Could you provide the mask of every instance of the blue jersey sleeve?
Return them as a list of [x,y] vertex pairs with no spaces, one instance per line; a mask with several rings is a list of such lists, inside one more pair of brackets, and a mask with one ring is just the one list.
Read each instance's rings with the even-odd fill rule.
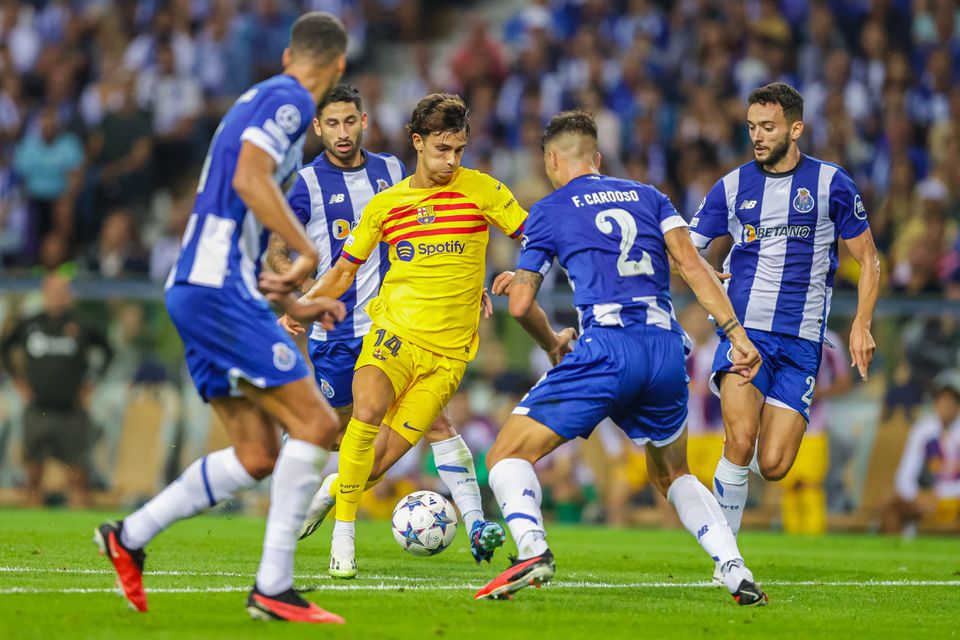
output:
[[842,239],[851,239],[858,236],[868,229],[867,214],[860,195],[851,177],[842,169],[838,169],[831,183],[830,196],[830,214]]
[[304,225],[308,223],[312,214],[312,205],[308,188],[306,182],[302,176],[297,173],[297,178],[293,186],[287,195],[287,200],[297,219]]
[[308,92],[299,93],[285,89],[273,90],[262,89],[250,99],[256,103],[253,113],[241,135],[241,141],[247,141],[268,153],[279,166],[283,162],[284,156],[292,144],[302,136],[311,120],[313,105]]
[[669,231],[676,228],[687,227],[687,223],[677,211],[668,196],[658,191],[657,195],[659,202],[658,219],[661,232],[665,235]]
[[521,251],[518,261],[517,268],[546,275],[552,265],[556,252],[552,234],[552,227],[541,205],[537,204],[532,207],[525,223],[521,245]]
[[726,235],[729,231],[728,220],[729,215],[725,185],[723,180],[719,180],[709,191],[689,224],[691,238],[698,249],[705,249],[713,239]]

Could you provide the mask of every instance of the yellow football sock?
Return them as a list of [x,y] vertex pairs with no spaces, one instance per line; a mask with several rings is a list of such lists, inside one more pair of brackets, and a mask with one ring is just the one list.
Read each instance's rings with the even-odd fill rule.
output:
[[337,521],[355,522],[362,493],[372,470],[375,458],[374,441],[380,429],[380,425],[371,425],[352,418],[349,423],[340,445],[338,479],[334,484],[338,484],[337,499]]
[[[336,498],[338,495],[340,484],[339,475],[329,486],[329,496]],[[363,490],[366,491],[375,486],[383,480],[384,476],[382,474],[380,477],[373,479],[368,479]]]

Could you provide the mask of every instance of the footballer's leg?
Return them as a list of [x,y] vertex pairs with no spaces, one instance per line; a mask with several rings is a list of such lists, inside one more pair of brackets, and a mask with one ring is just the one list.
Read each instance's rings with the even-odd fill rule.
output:
[[298,532],[302,524],[308,503],[320,484],[320,470],[325,463],[338,431],[338,422],[335,414],[321,396],[313,380],[306,377],[271,389],[261,389],[245,384],[243,390],[261,408],[286,428],[289,438],[279,453],[273,472],[270,504],[261,560],[254,588],[247,599],[247,611],[255,618],[320,623],[342,623],[343,619],[303,599],[293,588],[294,555]]
[[546,426],[527,416],[511,414],[488,454],[489,481],[518,550],[517,558],[511,557],[511,566],[475,594],[475,599],[510,599],[512,593],[528,586],[539,586],[552,580],[555,570],[554,557],[547,544],[541,509],[542,489],[533,466],[540,459],[567,440]]
[[200,513],[231,497],[237,492],[251,487],[272,472],[279,449],[279,432],[273,421],[259,408],[245,398],[215,398],[210,401],[222,422],[233,446],[209,454],[191,464],[177,479],[142,507],[120,522],[106,522],[95,531],[95,540],[103,553],[107,554],[117,570],[121,589],[132,606],[141,611],[146,611],[146,599],[142,586],[142,574],[145,555],[143,548],[160,532],[175,522]]
[[651,481],[660,493],[674,506],[683,525],[697,540],[700,545],[721,568],[721,580],[739,605],[764,605],[768,598],[754,581],[752,573],[745,566],[734,536],[716,499],[689,471],[686,456],[687,436],[684,428],[678,437],[662,446],[652,443],[646,444],[647,464]]
[[444,408],[425,434],[426,440],[430,443],[437,471],[459,509],[469,537],[471,553],[478,564],[484,560],[491,562],[495,550],[505,542],[505,533],[501,525],[484,519],[482,500],[472,453],[454,427],[448,409]]
[[748,494],[749,466],[754,454],[759,427],[759,419],[764,400],[761,391],[753,384],[742,384],[737,375],[722,375],[720,385],[721,408],[725,432],[723,454],[718,463],[714,477],[714,494],[735,536],[739,531]]

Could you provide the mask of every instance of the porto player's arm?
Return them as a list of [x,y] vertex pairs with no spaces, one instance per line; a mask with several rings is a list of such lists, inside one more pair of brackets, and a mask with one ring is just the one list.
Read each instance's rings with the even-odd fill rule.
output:
[[744,329],[737,320],[732,304],[710,265],[699,255],[686,227],[677,227],[668,231],[664,236],[668,252],[683,278],[690,287],[700,303],[716,320],[719,327],[727,335],[735,351],[733,371],[744,377],[740,384],[745,384],[754,378],[759,369],[761,362],[760,355],[748,338]]
[[877,346],[871,334],[872,319],[878,296],[880,277],[880,260],[871,231],[868,229],[859,235],[845,241],[846,246],[861,268],[858,284],[858,303],[856,315],[851,327],[850,340],[851,366],[856,366],[862,379],[867,381],[869,368]]
[[509,298],[509,312],[548,355],[553,364],[557,364],[571,349],[570,344],[576,337],[575,329],[567,328],[558,333],[552,327],[546,314],[534,299],[543,281],[541,273],[518,269],[507,287]]

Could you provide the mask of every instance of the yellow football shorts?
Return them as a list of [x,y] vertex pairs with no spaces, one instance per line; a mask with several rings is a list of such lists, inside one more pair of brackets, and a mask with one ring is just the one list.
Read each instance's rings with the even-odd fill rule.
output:
[[382,421],[414,446],[437,418],[458,388],[466,369],[466,362],[440,355],[413,344],[385,329],[374,324],[364,339],[361,352],[356,364],[356,369],[366,366],[373,366],[381,370],[390,379],[396,397]]

